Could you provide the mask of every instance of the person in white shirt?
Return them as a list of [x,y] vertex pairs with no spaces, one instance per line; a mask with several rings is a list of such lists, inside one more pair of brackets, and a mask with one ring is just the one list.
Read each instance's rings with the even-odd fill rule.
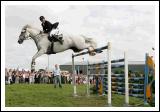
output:
[[8,84],[11,84],[12,80],[12,69],[10,69],[8,73]]
[[55,67],[53,71],[54,77],[54,83],[55,83],[54,87],[56,88],[57,84],[59,84],[59,87],[62,88],[61,81],[61,72],[59,67],[58,64],[55,64]]
[[33,84],[34,83],[34,79],[35,71],[31,72],[29,70],[29,84]]

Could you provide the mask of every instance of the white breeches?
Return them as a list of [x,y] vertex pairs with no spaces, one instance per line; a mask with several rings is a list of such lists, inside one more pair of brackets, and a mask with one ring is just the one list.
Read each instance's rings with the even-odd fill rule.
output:
[[53,35],[58,35],[59,33],[59,29],[58,28],[56,29],[52,29],[51,33],[50,31],[50,36]]

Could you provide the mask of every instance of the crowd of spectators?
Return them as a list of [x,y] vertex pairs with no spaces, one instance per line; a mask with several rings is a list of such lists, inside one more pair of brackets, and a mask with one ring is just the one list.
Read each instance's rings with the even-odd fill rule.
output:
[[[50,84],[54,84],[54,76],[53,72],[49,72],[44,70],[40,70],[38,71],[32,72],[29,70],[21,69],[23,70],[15,69],[11,69],[5,68],[5,83],[8,84],[19,84],[19,83],[23,84],[27,83],[25,84],[41,84],[39,83],[44,84],[42,83]],[[72,84],[73,82],[72,78],[72,74],[68,72],[64,71],[64,73],[62,70],[61,75],[61,80],[62,84]],[[82,74],[78,74],[77,76],[76,74],[76,84],[86,84],[87,82],[87,76]],[[89,80],[90,84],[96,83],[95,82],[95,78],[91,78],[91,76]]]
[[[8,84],[12,84],[17,83],[15,84],[22,83],[35,84],[44,83],[49,84],[53,84],[54,82],[54,74],[51,72],[46,71],[44,70],[32,72],[30,70],[26,70],[22,69],[23,70],[15,69],[9,69],[5,68],[5,83]],[[63,72],[61,72],[62,85],[63,84],[71,83],[72,79],[72,78],[69,73]]]

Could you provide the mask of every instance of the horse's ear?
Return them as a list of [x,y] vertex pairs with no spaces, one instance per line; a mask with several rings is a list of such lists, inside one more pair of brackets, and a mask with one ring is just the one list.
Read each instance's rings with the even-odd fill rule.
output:
[[28,24],[25,26],[25,29],[30,28],[32,27]]
[[27,32],[28,30],[30,27],[31,26],[27,27],[25,29]]

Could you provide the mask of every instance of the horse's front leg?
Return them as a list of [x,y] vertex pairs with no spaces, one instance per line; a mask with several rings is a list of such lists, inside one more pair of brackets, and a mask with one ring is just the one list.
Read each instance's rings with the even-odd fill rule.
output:
[[44,54],[46,52],[43,50],[39,50],[32,58],[31,67],[31,71],[35,71],[35,59]]

